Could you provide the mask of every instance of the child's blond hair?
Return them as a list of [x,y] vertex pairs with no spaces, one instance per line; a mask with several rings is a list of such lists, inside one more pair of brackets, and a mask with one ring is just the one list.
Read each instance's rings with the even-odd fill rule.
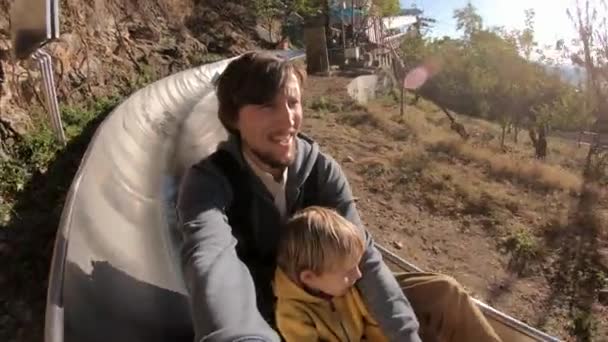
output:
[[289,275],[297,278],[301,271],[310,270],[317,274],[335,270],[361,258],[365,248],[363,231],[333,210],[317,206],[311,206],[298,212],[288,220],[282,232],[278,250],[278,266]]

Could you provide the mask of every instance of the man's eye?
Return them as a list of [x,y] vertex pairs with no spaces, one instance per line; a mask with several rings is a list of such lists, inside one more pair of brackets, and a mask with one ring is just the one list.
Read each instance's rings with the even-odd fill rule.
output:
[[271,109],[275,106],[274,105],[273,103],[266,103],[259,106],[263,109]]

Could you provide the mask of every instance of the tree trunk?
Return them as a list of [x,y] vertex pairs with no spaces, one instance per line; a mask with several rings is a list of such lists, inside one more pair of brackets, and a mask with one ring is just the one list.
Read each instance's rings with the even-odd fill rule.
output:
[[590,146],[589,151],[587,155],[583,173],[585,181],[588,182],[594,183],[601,180],[604,177],[608,176],[608,151],[602,151],[602,148],[600,144],[594,141]]
[[533,126],[529,128],[529,135],[533,145],[535,152],[535,158],[540,159],[545,159],[547,154],[546,126],[541,124],[536,127],[536,130]]
[[351,40],[351,45],[353,48],[356,44],[355,33],[355,22],[354,15],[355,7],[354,5],[355,1],[353,0],[351,0],[351,29],[352,33],[351,37],[352,41]]
[[269,39],[270,43],[274,43],[272,33],[273,24],[272,26],[272,20],[270,20],[268,21],[268,25]]
[[546,126],[545,128],[545,126],[541,124],[538,128],[538,133],[539,131],[537,142],[535,148],[536,154],[536,158],[542,160],[546,158],[547,154]]
[[[468,140],[469,136],[469,135],[466,131],[465,126],[460,123],[458,123],[455,119],[443,105],[439,104],[437,104],[439,107],[446,115],[450,121],[450,128],[459,134],[464,140]],[[504,133],[503,136],[504,138]]]
[[465,141],[468,140],[469,136],[463,124],[454,121],[450,126],[451,129],[458,133],[461,137],[461,138],[465,140]]
[[323,1],[323,12],[324,24],[325,30],[326,42],[328,45],[331,40],[332,36],[331,38],[332,33],[330,27],[330,1],[328,0],[327,1]]
[[514,137],[513,135],[514,143],[517,144],[518,142],[518,135],[521,129],[518,124],[515,124],[514,127]]
[[327,48],[327,43],[325,39],[325,31],[320,22],[316,22],[304,28],[304,40],[306,49],[307,73],[314,74],[318,72],[325,73],[329,73],[329,58]]
[[586,181],[595,181],[594,177],[591,164],[592,164],[593,157],[596,151],[596,148],[594,144],[591,144],[587,155],[586,158],[583,174]]

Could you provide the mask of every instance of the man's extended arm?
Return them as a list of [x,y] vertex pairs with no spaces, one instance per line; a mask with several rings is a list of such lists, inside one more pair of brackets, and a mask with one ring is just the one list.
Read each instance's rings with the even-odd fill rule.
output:
[[181,257],[185,281],[190,297],[196,341],[280,341],[279,336],[264,320],[258,310],[256,302],[256,294],[252,278],[247,268],[237,256],[235,249],[236,241],[232,234],[224,211],[231,199],[231,191],[227,180],[208,163],[204,162],[187,172],[181,185],[177,206],[184,241]]
[[[364,300],[372,314],[377,320],[388,338],[392,341],[398,341],[419,342],[418,329],[419,325],[411,305],[403,293],[389,268],[384,264],[381,254],[375,247],[371,235],[365,230],[366,242],[366,249],[361,262],[362,278],[358,281],[357,286],[361,292]],[[354,224],[364,229],[355,205],[351,190],[345,175],[337,162],[327,155],[318,155],[325,160],[320,165],[319,175],[320,205],[333,208]]]

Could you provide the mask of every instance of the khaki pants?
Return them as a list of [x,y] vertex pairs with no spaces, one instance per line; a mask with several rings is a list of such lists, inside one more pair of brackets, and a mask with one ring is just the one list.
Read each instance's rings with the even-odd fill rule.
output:
[[420,335],[423,341],[478,342],[483,342],[487,341],[496,342],[501,340],[486,319],[484,315],[459,283],[451,277],[439,274],[429,273],[408,273],[395,273],[397,280],[411,304],[416,314],[420,324]]

